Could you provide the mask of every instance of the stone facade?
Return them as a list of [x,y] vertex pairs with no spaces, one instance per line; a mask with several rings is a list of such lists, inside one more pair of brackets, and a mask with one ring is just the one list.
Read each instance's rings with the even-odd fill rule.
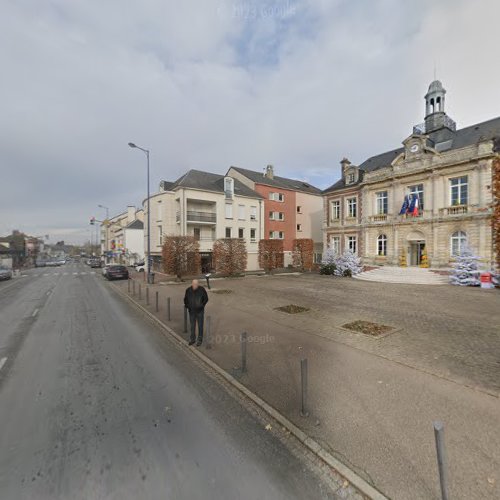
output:
[[[493,212],[492,167],[497,154],[494,149],[495,137],[500,134],[500,118],[457,131],[454,123],[444,112],[444,90],[439,82],[433,82],[426,97],[426,122],[414,128],[413,134],[403,141],[403,147],[369,159],[358,167],[343,163],[342,179],[324,192],[326,222],[324,226],[325,244],[338,236],[342,237],[350,230],[357,230],[359,235],[358,253],[368,265],[398,265],[405,262],[409,265],[419,265],[424,250],[432,267],[448,267],[457,253],[467,243],[481,259],[485,268],[493,264],[492,218]],[[329,218],[332,202],[339,198],[343,207],[344,199],[353,194],[355,189],[358,193],[361,219],[349,227],[343,217],[335,226]],[[406,196],[418,200],[419,208],[413,213],[400,214]],[[350,175],[354,171],[358,182]],[[349,180],[354,181],[349,189]]]

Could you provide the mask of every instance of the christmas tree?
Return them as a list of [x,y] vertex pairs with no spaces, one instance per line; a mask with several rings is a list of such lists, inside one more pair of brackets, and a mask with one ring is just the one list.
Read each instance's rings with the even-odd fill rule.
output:
[[323,255],[323,257],[320,269],[320,274],[329,275],[335,274],[336,264],[335,264],[337,256],[336,252],[335,252],[331,246],[329,246]]
[[420,266],[422,268],[429,268],[429,263],[428,259],[427,252],[426,248],[424,246],[421,257]]
[[480,272],[478,264],[479,257],[474,255],[469,247],[465,247],[459,256],[457,256],[450,274],[450,283],[454,285],[467,286],[480,286]]
[[362,270],[361,262],[359,257],[349,250],[348,250],[343,254],[335,259],[335,263],[336,267],[335,271],[335,275],[340,276],[352,276],[356,274],[359,274]]

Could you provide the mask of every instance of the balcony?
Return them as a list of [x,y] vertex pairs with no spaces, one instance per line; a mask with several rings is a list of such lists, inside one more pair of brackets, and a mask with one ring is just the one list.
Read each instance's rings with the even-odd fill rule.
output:
[[[216,213],[207,211],[198,211],[188,210],[186,213],[186,223],[195,223],[216,224]],[[176,222],[179,223],[181,219],[181,214],[178,210],[176,213]]]
[[440,209],[439,213],[440,213],[441,216],[450,216],[463,215],[468,213],[470,208],[466,205],[455,205],[457,206],[452,206]]
[[386,214],[376,214],[378,215],[369,216],[369,222],[372,223],[384,223],[388,221],[388,215]]

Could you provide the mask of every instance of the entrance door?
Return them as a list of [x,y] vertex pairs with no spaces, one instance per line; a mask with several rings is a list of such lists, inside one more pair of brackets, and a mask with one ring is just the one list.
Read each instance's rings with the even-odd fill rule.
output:
[[411,242],[409,250],[409,262],[411,266],[419,266],[421,263],[422,256],[425,246],[425,241],[418,241],[416,242]]
[[205,274],[211,271],[212,269],[212,253],[210,252],[202,252],[201,254],[200,252],[201,262],[201,269],[203,274]]

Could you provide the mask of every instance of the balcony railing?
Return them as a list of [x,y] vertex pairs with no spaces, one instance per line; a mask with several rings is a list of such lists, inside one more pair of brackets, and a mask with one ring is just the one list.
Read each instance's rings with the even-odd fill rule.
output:
[[[214,223],[216,223],[216,212],[196,211],[188,210],[186,214],[186,221],[189,222]],[[181,215],[179,211],[176,214],[176,222],[180,222]]]
[[370,216],[370,222],[387,222],[388,218],[388,215],[386,214],[378,214],[376,215]]
[[457,206],[452,206],[441,209],[440,210],[440,215],[460,215],[467,214],[469,210],[467,205],[455,205]]

